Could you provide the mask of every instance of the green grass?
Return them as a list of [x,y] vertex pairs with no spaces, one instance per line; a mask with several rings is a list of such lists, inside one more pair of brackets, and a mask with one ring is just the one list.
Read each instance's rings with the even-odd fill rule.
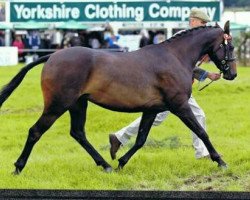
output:
[[[205,159],[197,161],[194,157],[190,131],[175,116],[171,115],[159,126],[152,128],[149,136],[146,145],[135,154],[122,171],[109,174],[103,172],[102,167],[97,167],[92,159],[69,134],[69,113],[64,114],[44,135],[34,148],[26,166],[20,176],[14,176],[10,173],[14,170],[13,164],[20,154],[26,140],[29,128],[34,124],[40,115],[43,107],[43,103],[40,85],[40,72],[43,67],[39,66],[30,71],[22,83],[2,107],[0,111],[0,188],[56,189],[127,190],[160,190],[195,191],[202,190],[225,191],[250,191],[250,125],[249,121],[250,109],[249,105],[250,99],[249,91],[250,87],[250,68],[240,67],[238,71],[239,75],[235,81],[220,80],[201,92],[197,92],[197,82],[193,87],[193,95],[206,114],[208,133],[212,142],[229,166],[229,170],[222,170],[218,168],[216,163]],[[110,164],[115,168],[119,165],[117,160],[110,160],[109,151],[108,134],[123,127],[140,115],[140,113],[131,114],[114,112],[89,104],[86,128],[89,140]],[[0,67],[0,86],[6,84],[19,70],[21,66],[13,67]],[[128,145],[122,148],[118,153],[119,158],[133,145],[134,137]],[[208,70],[216,70],[213,66],[207,65]]]

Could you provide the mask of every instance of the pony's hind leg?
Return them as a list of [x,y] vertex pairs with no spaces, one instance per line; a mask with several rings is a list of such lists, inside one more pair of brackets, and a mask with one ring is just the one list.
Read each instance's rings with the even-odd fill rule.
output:
[[63,114],[66,109],[65,110],[57,111],[56,112],[51,110],[44,112],[43,113],[36,123],[29,129],[29,134],[26,143],[22,152],[20,156],[16,162],[14,164],[16,168],[14,172],[14,174],[18,174],[22,171],[26,164],[30,154],[35,144],[40,138],[52,125],[56,120],[57,119]]
[[85,130],[84,130],[86,118],[87,102],[87,100],[82,97],[76,102],[76,104],[69,109],[70,114],[71,118],[71,128],[70,133],[73,138],[89,153],[99,167],[100,164],[104,169],[107,172],[111,172],[112,170],[111,166],[106,162],[103,158],[94,148],[89,142],[86,137]]

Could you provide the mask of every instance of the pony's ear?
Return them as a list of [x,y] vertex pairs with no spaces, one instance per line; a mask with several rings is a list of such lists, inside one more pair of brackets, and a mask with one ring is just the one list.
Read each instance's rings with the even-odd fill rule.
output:
[[231,22],[227,21],[224,26],[224,33],[229,35],[230,33],[230,23]]

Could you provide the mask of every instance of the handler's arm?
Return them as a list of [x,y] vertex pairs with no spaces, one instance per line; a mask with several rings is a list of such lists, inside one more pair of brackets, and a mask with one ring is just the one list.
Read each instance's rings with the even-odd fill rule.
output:
[[193,70],[193,77],[199,81],[204,81],[208,76],[208,72],[196,66]]
[[193,77],[199,81],[203,81],[207,78],[209,78],[211,80],[215,81],[219,79],[220,79],[221,76],[220,73],[207,72],[207,71],[196,66],[195,68],[194,66],[193,73]]

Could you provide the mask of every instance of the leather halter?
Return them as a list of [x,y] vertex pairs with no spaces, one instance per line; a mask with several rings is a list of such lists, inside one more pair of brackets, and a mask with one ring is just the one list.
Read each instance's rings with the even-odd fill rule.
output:
[[[232,57],[230,58],[228,42],[228,40],[230,40],[233,38],[230,35],[226,34],[224,34],[224,42],[220,44],[218,48],[215,50],[214,54],[215,54],[222,48],[224,48],[224,59],[220,61],[219,60],[221,68],[220,69],[220,74],[227,72],[230,68],[228,63],[231,62],[235,61],[235,57]],[[212,83],[215,81],[211,80],[210,82],[201,88],[197,90],[201,91],[211,84]]]
[[224,34],[224,42],[220,44],[220,46],[216,49],[215,53],[216,53],[221,49],[223,48],[224,50],[224,59],[220,61],[219,60],[221,68],[220,70],[224,73],[228,71],[230,67],[229,68],[229,63],[235,61],[235,57],[230,57],[229,50],[228,40],[231,40],[232,39],[230,35]]

